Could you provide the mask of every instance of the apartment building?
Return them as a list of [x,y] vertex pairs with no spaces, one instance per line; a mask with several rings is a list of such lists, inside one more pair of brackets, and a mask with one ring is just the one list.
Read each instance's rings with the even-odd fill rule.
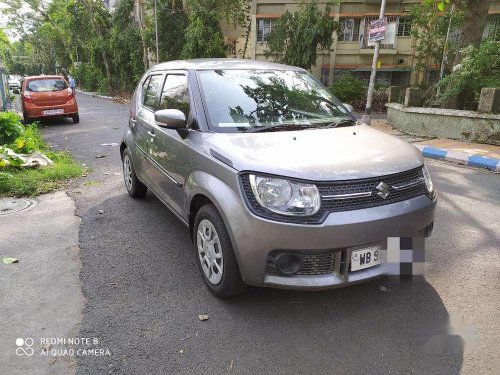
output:
[[[378,18],[381,0],[347,0],[331,7],[331,16],[340,22],[341,30],[332,47],[332,51],[324,52],[318,55],[316,66],[312,68],[312,73],[324,83],[329,84],[343,73],[350,72],[368,81],[375,48],[369,45],[367,36],[370,21]],[[416,63],[415,52],[416,40],[410,36],[411,24],[405,11],[411,4],[418,3],[420,0],[387,0],[386,10],[387,22],[393,23],[394,37],[393,43],[387,44],[382,43],[378,61],[377,81],[386,84],[405,86],[423,80],[431,82],[437,78],[439,66],[432,67],[425,77],[419,77],[419,73],[413,69]],[[299,1],[261,0],[253,0],[251,12],[251,27],[247,37],[247,31],[233,25],[223,24],[222,28],[228,48],[229,56],[265,60],[266,41],[275,21],[286,11],[294,12],[299,7]],[[490,6],[488,24],[485,30],[485,34],[500,36],[500,1],[493,1]],[[320,1],[319,6],[324,8],[326,3]]]

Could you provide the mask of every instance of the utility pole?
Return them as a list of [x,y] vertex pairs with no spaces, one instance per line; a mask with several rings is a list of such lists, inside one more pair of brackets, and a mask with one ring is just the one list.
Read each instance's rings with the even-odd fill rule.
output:
[[[442,57],[438,83],[443,78],[445,62],[447,61],[447,48],[451,27],[453,16],[455,4],[453,3],[451,8],[450,15],[447,32],[443,48],[443,55]],[[437,96],[441,95],[440,94],[440,86],[437,86]]]
[[[366,109],[361,121],[366,124],[370,126],[371,120],[371,107],[372,103],[374,86],[376,77],[377,64],[378,60],[381,41],[379,40],[375,42],[375,48],[374,53],[371,70],[371,73],[368,90],[367,97]],[[383,19],[385,12],[386,0],[382,0],[380,10],[379,19]]]
[[155,28],[156,46],[156,62],[158,65],[159,61],[159,50],[158,31],[158,27],[157,8],[157,0],[155,0],[154,3],[154,8],[155,24]]

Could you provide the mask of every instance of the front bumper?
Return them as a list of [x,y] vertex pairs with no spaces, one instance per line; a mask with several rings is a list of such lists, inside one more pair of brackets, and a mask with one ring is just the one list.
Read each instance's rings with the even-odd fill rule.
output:
[[[385,242],[390,237],[424,237],[426,227],[433,223],[437,199],[432,200],[423,195],[406,201],[360,210],[331,213],[321,225],[308,225],[281,223],[257,217],[247,209],[242,207],[237,220],[228,220],[229,228],[238,260],[242,276],[245,282],[252,285],[300,289],[324,289],[345,286],[379,277],[386,274],[384,266],[378,266],[351,273],[345,263],[345,259],[350,259],[350,247]],[[303,254],[329,251],[335,254],[334,272],[324,275],[305,275],[283,276],[268,273],[267,268],[268,255],[275,250],[296,251]]]

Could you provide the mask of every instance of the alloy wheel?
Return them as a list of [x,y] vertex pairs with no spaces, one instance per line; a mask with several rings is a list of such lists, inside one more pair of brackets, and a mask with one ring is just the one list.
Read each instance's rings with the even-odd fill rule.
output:
[[221,282],[223,274],[223,261],[222,250],[218,234],[213,224],[208,219],[204,219],[199,222],[197,233],[197,246],[199,258],[202,268],[206,277],[211,284],[216,285]]
[[123,171],[125,184],[128,191],[131,191],[133,182],[132,179],[132,167],[130,159],[128,155],[125,155],[123,161]]

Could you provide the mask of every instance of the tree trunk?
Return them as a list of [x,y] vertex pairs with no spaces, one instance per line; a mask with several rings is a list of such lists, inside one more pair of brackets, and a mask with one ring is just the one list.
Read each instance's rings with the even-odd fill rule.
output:
[[[467,0],[465,4],[461,8],[464,13],[464,23],[462,31],[461,48],[462,49],[470,45],[474,46],[476,48],[480,47],[485,26],[486,26],[489,6],[490,1],[486,0]],[[449,102],[447,106],[456,109],[463,109],[467,98],[467,92],[462,92]],[[454,66],[459,65],[463,58],[463,55],[460,51],[455,55]]]
[[145,39],[145,23],[144,19],[145,15],[145,2],[143,1],[139,1],[138,3],[137,14],[137,19],[140,31],[143,54],[143,61],[145,72],[149,67],[149,49],[147,46]]
[[[464,13],[464,22],[461,43],[461,49],[471,45],[477,48],[480,46],[483,34],[487,21],[489,5],[490,1],[486,0],[467,0],[466,4],[462,6],[462,10]],[[459,64],[463,57],[462,53],[457,53],[454,64]]]

